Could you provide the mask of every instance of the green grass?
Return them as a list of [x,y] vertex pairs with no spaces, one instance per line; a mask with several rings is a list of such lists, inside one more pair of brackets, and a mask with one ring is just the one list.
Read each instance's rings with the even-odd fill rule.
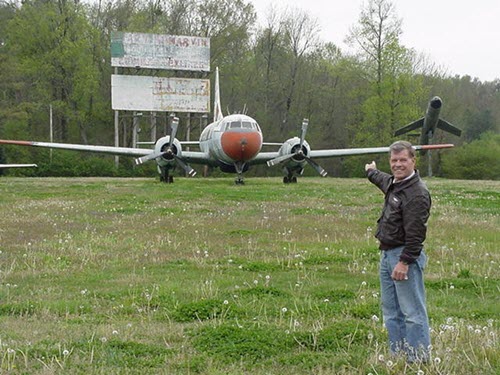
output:
[[234,186],[232,177],[216,179],[179,179],[169,186],[152,179],[86,178],[0,178],[0,373],[19,374],[284,374],[498,374],[500,366],[500,253],[498,249],[500,221],[500,181],[456,181],[433,179],[426,181],[434,199],[426,246],[430,261],[426,270],[427,299],[432,331],[433,361],[426,365],[407,365],[402,358],[390,358],[380,314],[377,243],[372,234],[384,199],[380,192],[364,179],[302,178],[298,184],[283,185],[279,178],[249,178],[244,186]]

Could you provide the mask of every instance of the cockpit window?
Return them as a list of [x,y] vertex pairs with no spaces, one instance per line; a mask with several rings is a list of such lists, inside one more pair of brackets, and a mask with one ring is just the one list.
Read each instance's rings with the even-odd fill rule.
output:
[[232,129],[241,129],[241,128],[245,129],[260,130],[258,125],[256,122],[246,121],[231,121],[233,122],[228,122],[225,126],[225,130]]

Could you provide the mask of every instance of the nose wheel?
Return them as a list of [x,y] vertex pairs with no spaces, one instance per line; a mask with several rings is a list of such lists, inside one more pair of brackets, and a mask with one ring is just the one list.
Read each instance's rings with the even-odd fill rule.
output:
[[234,165],[237,175],[235,179],[235,184],[238,185],[243,185],[245,184],[243,176],[243,171],[245,164],[241,162],[236,162],[238,163],[234,163]]

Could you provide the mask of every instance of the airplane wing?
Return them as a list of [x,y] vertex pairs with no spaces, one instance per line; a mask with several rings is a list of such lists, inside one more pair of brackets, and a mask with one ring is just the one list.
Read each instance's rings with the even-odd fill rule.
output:
[[37,164],[0,164],[0,169],[7,168],[17,168],[34,167],[38,167]]
[[[0,144],[26,146],[47,148],[90,152],[124,156],[139,157],[149,155],[153,153],[153,149],[105,146],[87,145],[78,144],[56,143],[44,142],[26,141],[0,140]],[[199,164],[210,164],[211,157],[206,153],[198,151],[182,151],[182,160]],[[189,144],[194,145],[199,144],[199,142],[190,142]]]
[[[349,156],[370,154],[389,153],[391,149],[388,147],[376,147],[372,148],[358,148],[336,149],[311,150],[308,156],[312,159]],[[276,159],[280,156],[279,152],[261,152],[249,163],[254,164],[260,164],[265,163],[270,160]],[[425,150],[434,149],[451,148],[455,146],[452,144],[434,144],[432,145],[418,145],[412,146],[417,150]]]
[[278,151],[274,152],[260,152],[260,153],[256,155],[257,156],[248,163],[252,164],[263,164],[270,160],[272,160],[280,156]]
[[185,162],[197,164],[210,164],[211,159],[213,158],[210,158],[209,154],[204,152],[198,151],[184,151],[183,149],[182,154],[182,158]]
[[[388,153],[390,152],[390,147],[377,147],[373,148],[352,148],[348,149],[316,150],[311,150],[310,154],[310,158],[318,158],[337,157],[359,155],[371,154]],[[452,144],[435,144],[431,145],[414,145],[415,150],[427,150],[434,149],[451,148],[455,146]]]
[[437,127],[444,131],[448,132],[457,136],[460,136],[461,134],[461,129],[458,128],[446,121],[441,119],[440,118],[437,124]]
[[422,118],[409,124],[395,131],[394,136],[398,136],[402,134],[404,134],[410,131],[423,127],[424,119],[425,118]]
[[114,155],[133,156],[138,157],[147,155],[153,152],[155,150],[150,149],[104,146],[87,145],[77,144],[55,143],[45,142],[23,141],[4,140],[0,140],[0,144],[28,146],[37,147],[68,150],[92,152],[110,154]]

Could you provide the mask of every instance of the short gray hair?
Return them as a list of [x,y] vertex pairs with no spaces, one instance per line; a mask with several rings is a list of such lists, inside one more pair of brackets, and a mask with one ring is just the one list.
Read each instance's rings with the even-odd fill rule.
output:
[[401,140],[395,142],[390,145],[390,150],[391,154],[393,152],[398,153],[407,150],[409,155],[413,158],[417,155],[415,149],[410,142]]

